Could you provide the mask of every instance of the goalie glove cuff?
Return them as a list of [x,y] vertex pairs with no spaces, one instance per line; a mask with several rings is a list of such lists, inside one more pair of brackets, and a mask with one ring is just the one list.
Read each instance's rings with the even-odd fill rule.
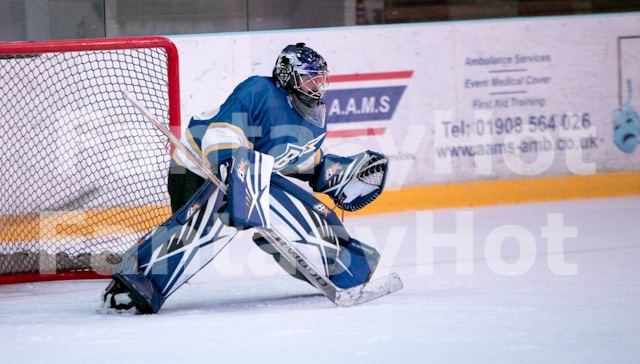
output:
[[388,167],[388,160],[384,155],[371,151],[367,151],[348,157],[341,157],[329,154],[324,157],[321,163],[317,168],[310,184],[314,191],[324,193],[330,196],[339,208],[348,211],[353,211],[361,209],[377,198],[384,189]]

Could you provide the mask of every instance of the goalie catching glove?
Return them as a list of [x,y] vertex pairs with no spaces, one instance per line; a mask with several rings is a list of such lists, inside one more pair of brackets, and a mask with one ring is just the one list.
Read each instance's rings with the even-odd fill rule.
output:
[[384,155],[371,151],[367,151],[348,157],[342,157],[329,154],[323,157],[322,161],[316,168],[310,184],[314,191],[324,193],[330,196],[338,207],[347,211],[353,211],[361,209],[376,199],[384,189],[388,167],[388,160]]

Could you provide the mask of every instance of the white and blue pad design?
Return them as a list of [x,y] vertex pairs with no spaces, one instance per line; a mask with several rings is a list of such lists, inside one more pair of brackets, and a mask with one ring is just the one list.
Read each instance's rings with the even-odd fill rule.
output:
[[[127,253],[118,273],[113,276],[137,295],[138,301],[143,300],[144,312],[157,312],[168,297],[213,259],[226,246],[233,240],[239,230],[252,227],[263,228],[275,229],[314,264],[318,272],[322,272],[338,287],[347,289],[368,282],[379,261],[379,254],[375,249],[351,238],[335,213],[308,192],[277,173],[269,173],[274,161],[259,153],[252,152],[236,154],[229,178],[228,196],[224,196],[220,189],[207,181],[174,216],[148,234]],[[274,255],[277,261],[287,270],[288,266],[265,247],[270,243],[259,236],[255,241],[260,247]],[[237,228],[233,223],[240,224]]]
[[244,148],[238,148],[233,153],[233,160],[231,172],[227,179],[229,184],[227,200],[228,200],[227,211],[229,215],[229,225],[239,229],[245,229],[253,227],[270,228],[269,199],[269,187],[275,159],[269,155],[257,152]]
[[[271,221],[274,228],[288,240],[294,243],[297,249],[311,261],[319,272],[323,272],[338,288],[350,288],[367,282],[370,278],[376,267],[379,260],[379,253],[373,248],[352,238],[334,212],[308,192],[280,175],[274,174],[272,178],[271,189],[271,208],[272,216]],[[255,241],[264,250],[273,254],[278,262],[289,272],[289,266],[264,246],[270,244],[263,237],[255,237]]]
[[236,235],[238,230],[223,223],[219,213],[224,205],[223,193],[210,182],[206,182],[175,215],[141,239],[142,240],[127,252],[115,278],[143,297],[149,312],[157,312],[168,297],[213,259]]

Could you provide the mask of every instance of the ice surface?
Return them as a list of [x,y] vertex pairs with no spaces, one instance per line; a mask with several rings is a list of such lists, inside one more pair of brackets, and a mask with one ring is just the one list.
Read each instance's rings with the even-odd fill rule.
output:
[[[351,363],[640,363],[640,198],[594,200],[386,215],[348,219],[347,224],[355,236],[383,250],[382,272],[396,271],[402,276],[406,288],[395,294],[355,308],[337,308],[310,287],[287,276],[248,240],[235,241],[216,261],[170,299],[159,315],[147,316],[104,314],[97,309],[105,281],[83,281],[0,286],[0,363]],[[448,248],[429,249],[430,244],[447,243],[446,234],[456,233],[456,217],[462,219],[472,217],[472,251],[465,257]],[[550,249],[542,232],[551,213],[561,214],[567,226],[575,226],[579,237],[566,239],[563,257],[557,247]],[[503,266],[498,265],[495,257],[487,259],[491,238],[509,229],[529,232],[536,249],[520,250],[514,239],[505,240],[501,251]],[[578,269],[577,274],[555,275],[548,261],[559,258]],[[494,272],[516,262],[535,262],[525,274],[507,275]],[[437,238],[424,235],[432,217]]]

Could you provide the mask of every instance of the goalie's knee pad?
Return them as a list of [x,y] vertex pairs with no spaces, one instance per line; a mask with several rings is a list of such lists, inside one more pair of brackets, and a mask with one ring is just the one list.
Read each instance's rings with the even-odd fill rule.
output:
[[227,206],[225,212],[229,215],[228,224],[238,229],[245,229],[253,227],[261,227],[266,228],[270,227],[269,212],[269,197],[271,175],[273,170],[274,160],[272,156],[244,148],[236,148],[232,154],[232,161],[227,178],[228,183],[227,196]]
[[[245,229],[253,227],[269,227],[269,194],[270,178],[273,171],[274,158],[269,155],[257,152],[244,147],[231,149],[217,150],[208,154],[208,159],[212,167],[212,171],[226,187],[225,223],[238,229]],[[174,162],[170,168],[168,188],[173,212],[177,212],[179,208],[185,205],[188,201],[207,180],[179,166]]]

